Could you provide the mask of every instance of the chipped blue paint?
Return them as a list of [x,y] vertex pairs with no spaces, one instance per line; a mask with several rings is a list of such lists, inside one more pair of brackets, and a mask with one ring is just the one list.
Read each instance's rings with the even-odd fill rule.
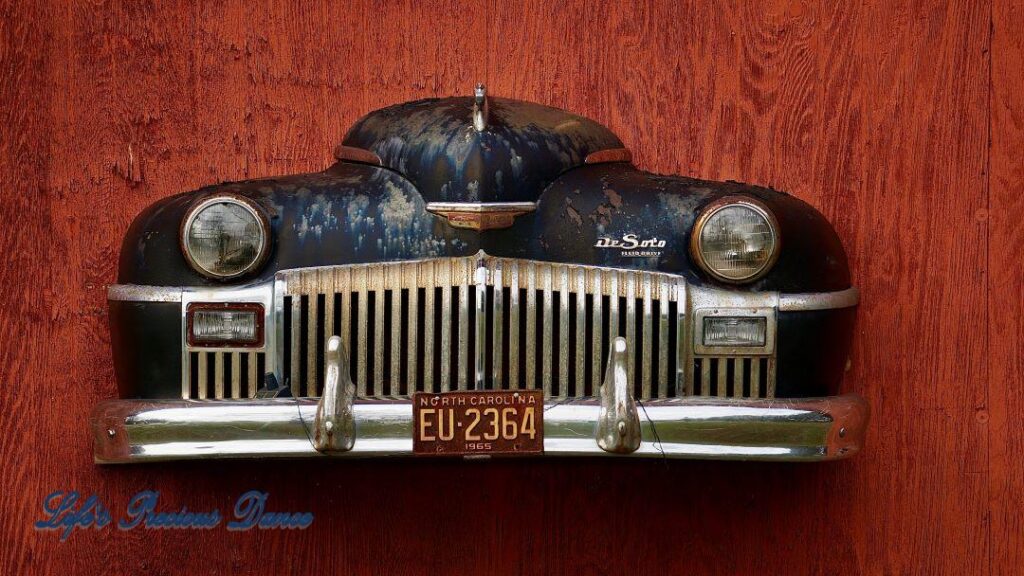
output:
[[[355,124],[344,143],[375,151],[384,167],[344,161],[318,173],[219,184],[159,201],[139,216],[126,236],[118,281],[159,285],[216,285],[189,268],[178,245],[178,226],[191,204],[213,194],[236,193],[253,199],[266,211],[272,230],[273,245],[264,269],[243,281],[252,282],[270,279],[276,271],[288,268],[469,255],[481,250],[499,256],[666,271],[679,274],[698,285],[710,281],[689,259],[689,236],[696,216],[707,203],[728,194],[748,194],[764,202],[778,217],[785,249],[771,273],[744,290],[830,291],[850,286],[845,256],[833,230],[820,214],[798,200],[771,190],[730,182],[711,182],[645,173],[624,162],[592,165],[581,164],[589,152],[622,146],[616,137],[596,123],[553,108],[508,100],[492,99],[491,120],[481,133],[471,128],[471,100],[457,98],[409,103],[374,112]],[[538,201],[537,211],[519,216],[510,228],[482,232],[453,228],[447,220],[426,211],[426,201]],[[659,257],[625,258],[616,251],[594,247],[600,237],[621,238],[625,233],[666,242]]]
[[[344,140],[345,145],[373,151],[380,157],[384,165],[400,173],[412,183],[426,201],[476,202],[481,201],[531,201],[536,199],[547,185],[565,171],[580,166],[590,152],[623,147],[621,141],[605,128],[590,120],[548,106],[497,98],[489,99],[490,120],[483,131],[474,130],[472,120],[472,98],[449,98],[441,100],[423,100],[386,108],[367,115],[354,125]],[[511,178],[501,178],[500,174],[510,174]]]

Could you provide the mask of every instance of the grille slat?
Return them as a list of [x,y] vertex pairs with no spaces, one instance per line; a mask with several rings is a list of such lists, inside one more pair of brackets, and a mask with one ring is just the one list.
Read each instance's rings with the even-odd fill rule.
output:
[[208,353],[200,352],[198,355],[198,368],[197,372],[198,386],[198,399],[206,399],[208,392],[208,370],[207,366],[208,358]]
[[407,307],[405,311],[405,322],[407,333],[406,355],[408,364],[406,381],[408,394],[412,394],[417,389],[419,349],[419,322],[418,315],[419,305],[418,301],[419,297],[418,281],[423,270],[417,265],[406,278],[407,300]]
[[731,358],[733,378],[732,376],[732,397],[744,397],[744,392],[743,383],[744,363],[745,363],[743,358]]
[[[576,397],[598,394],[611,339],[624,335],[631,351],[628,364],[636,396],[642,400],[689,395],[742,396],[757,397],[774,394],[774,360],[768,357],[726,358],[694,357],[689,349],[686,282],[676,276],[649,272],[476,256],[403,263],[381,263],[279,272],[290,327],[281,346],[293,387],[313,396],[321,394],[324,367],[317,348],[331,334],[354,335],[351,367],[359,392],[368,396],[407,396],[420,389],[433,392],[449,390],[543,388],[547,397]],[[242,371],[233,365],[232,379]]]
[[374,321],[373,360],[373,395],[383,396],[383,386],[385,343],[384,327],[385,323],[385,300],[383,288],[388,285],[385,273],[385,268],[382,264],[374,267],[373,282]]
[[701,389],[694,394],[709,396],[711,395],[711,376],[712,362],[710,361],[700,363],[700,371]]
[[390,308],[390,337],[391,341],[390,354],[390,393],[394,395],[400,392],[398,385],[401,378],[402,340],[402,294],[403,282],[398,269],[390,268],[389,272],[393,277],[390,282],[397,287],[390,295],[390,302],[385,301],[385,305]]
[[452,284],[451,269],[448,262],[443,261],[436,268],[439,273],[437,278],[438,286],[441,286],[441,327],[440,338],[441,342],[440,351],[440,379],[441,391],[445,392],[449,391],[451,347],[451,315],[444,312],[451,310],[451,289],[449,288]]
[[669,328],[668,317],[670,305],[669,292],[669,283],[660,283],[658,287],[659,312],[658,319],[658,361],[657,366],[658,398],[668,398],[669,338]]
[[[503,298],[504,288],[503,269],[500,261],[495,261],[492,265],[491,272],[494,286],[493,293],[493,309],[492,313],[493,329],[493,344],[491,348],[493,356],[493,367],[492,376],[494,389],[503,389],[503,364],[504,342],[503,325],[504,309]],[[478,323],[481,321],[478,316]]]
[[608,295],[609,295],[609,324],[608,339],[605,346],[605,350],[610,350],[611,341],[616,337],[623,336],[620,328],[619,309],[619,276],[618,272],[613,270],[608,272],[608,276],[610,280]]
[[518,263],[514,262],[510,266],[509,315],[509,384],[511,389],[520,389],[519,366],[519,339],[520,311],[519,302],[520,296],[519,267]]
[[[480,261],[474,271],[474,285],[472,289],[472,315],[467,313],[460,317],[460,326],[464,325],[466,342],[470,341],[470,325],[472,324],[473,346],[472,365],[468,360],[464,363],[460,360],[460,370],[464,364],[468,375],[465,379],[460,377],[460,390],[475,389],[483,389],[486,378],[485,374],[486,354],[487,289],[486,284],[487,271],[480,267],[484,264]],[[462,298],[467,301],[461,311],[469,309],[471,287],[467,284],[460,287],[460,292],[466,295]],[[469,358],[469,349],[466,353]]]
[[238,352],[231,352],[231,364],[232,368],[231,373],[231,398],[242,398],[241,385],[241,354]]
[[550,397],[552,393],[552,382],[554,378],[552,368],[552,352],[554,348],[552,339],[554,319],[552,273],[550,265],[541,265],[540,269],[543,289],[543,312],[541,319],[542,340],[541,344],[542,352],[542,360],[541,379],[545,397]]
[[536,342],[536,298],[537,292],[536,267],[532,261],[525,263],[527,278],[526,305],[526,335],[525,340],[526,344],[525,357],[525,380],[527,389],[536,389],[536,351],[538,347],[531,344]]
[[689,376],[686,371],[689,364],[687,360],[690,347],[683,343],[689,342],[689,335],[686,330],[686,319],[684,302],[686,297],[686,287],[682,280],[678,280],[674,287],[676,307],[676,322],[675,339],[677,351],[676,356],[676,383],[675,390],[678,395],[685,388],[685,395],[694,396],[695,379]]
[[651,375],[652,367],[653,331],[652,327],[653,317],[653,307],[651,279],[649,274],[645,273],[642,276],[642,297],[643,301],[642,324],[642,340],[641,353],[642,367],[641,371],[642,381],[642,398],[651,398],[652,388]]
[[292,337],[297,344],[290,349],[290,388],[294,396],[299,396],[299,387],[301,380],[299,371],[301,367],[302,350],[299,344],[302,325],[301,312],[301,297],[297,296],[291,298],[291,314],[290,318],[291,326],[291,333]]
[[757,361],[751,361],[750,380],[751,397],[756,398],[760,397],[760,367],[761,363]]
[[346,268],[338,270],[334,275],[334,290],[339,294],[340,298],[339,305],[341,309],[340,320],[340,324],[335,330],[341,336],[343,347],[348,351],[351,357],[351,325],[352,295],[348,289],[344,290],[338,290],[338,286],[351,287],[351,271]]
[[248,357],[247,376],[248,398],[254,398],[259,385],[257,378],[257,353],[251,352],[247,354]]
[[575,388],[569,395],[584,396],[586,349],[586,303],[587,299],[586,270],[578,267],[575,271],[576,277],[576,291],[575,295],[576,305],[576,312],[574,328],[575,336],[575,377],[573,381]]
[[[459,279],[458,284],[459,319],[458,324],[458,349],[456,390],[468,390],[469,359],[470,326],[469,305],[469,282],[463,278],[460,269],[457,275]],[[477,293],[477,307],[475,311],[478,318],[482,312],[479,308],[481,299]],[[474,365],[478,364],[478,359],[474,357]],[[479,325],[476,332],[479,333]]]
[[224,387],[224,353],[214,353],[214,381],[215,399],[223,399],[225,390]]
[[420,271],[426,274],[421,274],[421,285],[426,287],[424,291],[424,317],[423,330],[424,342],[423,363],[424,391],[434,391],[434,360],[435,356],[434,349],[434,301],[435,271],[433,262],[426,262],[421,265]]
[[569,270],[565,267],[559,267],[558,274],[559,300],[558,313],[559,370],[558,374],[559,388],[559,396],[568,396],[570,343],[569,306],[570,302],[569,295],[570,290],[569,281]]
[[636,364],[636,315],[636,286],[635,277],[628,277],[623,279],[626,287],[626,307],[625,312],[626,318],[626,322],[627,366],[628,373],[633,380],[634,390],[637,377]]
[[308,304],[307,309],[308,319],[306,323],[307,329],[307,347],[309,351],[307,355],[305,380],[306,386],[304,395],[311,396],[315,395],[317,372],[317,364],[315,351],[319,350],[318,346],[317,331],[321,325],[315,320],[318,318],[318,299],[316,294],[311,294],[307,299]]
[[603,356],[602,344],[603,340],[603,307],[604,293],[602,289],[604,270],[597,269],[591,271],[593,279],[592,303],[591,342],[591,388],[592,394],[596,394],[601,383],[603,368],[601,364]]
[[353,282],[355,290],[355,320],[357,327],[357,337],[355,361],[357,371],[355,383],[358,391],[367,394],[367,370],[368,358],[367,354],[368,322],[368,311],[369,313],[367,282],[368,269],[364,266],[354,269]]
[[728,368],[729,358],[719,359],[717,364],[716,393],[717,397],[725,397],[727,390],[726,388],[727,384]]

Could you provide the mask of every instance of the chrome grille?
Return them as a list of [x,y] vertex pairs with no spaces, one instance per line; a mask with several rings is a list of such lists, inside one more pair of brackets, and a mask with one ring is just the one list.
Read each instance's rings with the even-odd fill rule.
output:
[[260,377],[265,371],[265,353],[259,352],[221,351],[217,350],[205,351],[193,350],[188,353],[189,361],[187,366],[188,376],[188,388],[183,390],[183,399],[230,399],[253,398],[262,383]]
[[[340,335],[349,354],[352,377],[361,396],[406,397],[417,391],[437,392],[473,389],[543,389],[547,398],[595,396],[602,378],[611,340],[618,335],[626,337],[635,397],[641,400],[723,392],[733,397],[732,388],[701,385],[702,369],[688,370],[688,366],[714,365],[715,359],[694,358],[690,351],[686,283],[678,276],[651,272],[491,257],[481,253],[477,256],[289,270],[277,273],[279,368],[281,377],[296,396],[320,396],[324,379],[323,349],[329,336]],[[746,394],[751,394],[750,375],[758,374],[756,395],[770,395],[774,361],[767,357],[742,359],[758,367],[743,370]]]
[[775,398],[775,359],[767,356],[729,357],[695,357],[689,395],[741,398]]
[[323,386],[323,346],[328,336],[339,334],[350,353],[352,375],[361,394],[372,396],[407,396],[416,391],[543,388],[549,397],[593,395],[600,383],[611,337],[623,334],[637,352],[632,361],[643,369],[633,371],[638,398],[671,397],[679,389],[681,358],[664,343],[677,350],[683,326],[685,284],[673,275],[477,256],[473,257],[293,270],[278,274],[283,295],[282,372],[295,394],[318,396]]

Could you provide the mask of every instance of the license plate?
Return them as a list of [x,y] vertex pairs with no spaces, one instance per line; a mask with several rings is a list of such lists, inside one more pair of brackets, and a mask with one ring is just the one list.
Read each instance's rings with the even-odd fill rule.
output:
[[462,391],[442,393],[416,393],[413,398],[414,423],[413,450],[416,455],[450,455],[534,454],[543,453],[543,391],[535,390],[515,391]]

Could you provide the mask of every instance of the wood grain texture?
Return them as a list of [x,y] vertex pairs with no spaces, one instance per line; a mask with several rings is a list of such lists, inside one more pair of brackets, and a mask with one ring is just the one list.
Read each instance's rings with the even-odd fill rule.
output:
[[993,11],[991,66],[992,71],[990,129],[989,205],[984,217],[988,224],[988,309],[990,354],[987,409],[978,411],[977,417],[989,426],[989,508],[991,512],[990,542],[993,573],[1024,570],[1024,512],[1024,465],[1020,462],[1024,449],[1024,429],[1021,425],[1024,403],[1021,391],[1024,384],[1024,232],[1020,217],[1024,214],[1024,61],[1024,1],[1005,0],[995,4]]
[[[5,491],[0,492],[0,574],[57,573],[635,574],[1005,574],[1022,572],[1024,484],[1021,384],[1024,379],[1024,200],[1024,54],[1021,0],[846,2],[669,2],[430,1],[125,3],[0,0],[0,173],[2,177],[0,364],[6,391],[0,404],[0,457]],[[157,198],[220,181],[322,169],[349,124],[371,109],[419,97],[467,94],[481,80],[492,93],[559,106],[604,122],[624,140],[643,169],[765,184],[791,192],[822,210],[843,237],[863,300],[846,389],[866,395],[874,410],[867,451],[851,461],[822,465],[566,460],[470,462],[225,462],[101,468],[93,465],[85,418],[99,399],[116,396],[106,323],[105,285],[114,281],[118,243],[134,215]],[[267,490],[275,510],[312,510],[317,520],[303,532],[79,531],[66,542],[33,530],[43,496],[59,488],[98,493],[117,510],[139,489],[159,489],[165,509],[228,509],[245,489]]]

